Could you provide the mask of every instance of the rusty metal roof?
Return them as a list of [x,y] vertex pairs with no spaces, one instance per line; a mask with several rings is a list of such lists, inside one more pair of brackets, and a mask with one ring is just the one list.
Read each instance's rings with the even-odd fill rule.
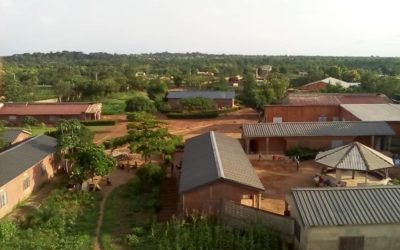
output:
[[353,142],[346,145],[322,152],[318,153],[314,161],[333,168],[349,170],[355,170],[360,171],[384,169],[389,168],[394,166],[393,159],[384,155],[377,151],[358,142]]
[[243,124],[242,127],[243,137],[251,138],[260,137],[282,137],[321,136],[352,136],[395,135],[395,133],[391,127],[385,122],[341,121],[336,122],[294,122],[272,123],[265,123]]
[[378,104],[393,103],[387,96],[383,94],[356,93],[307,93],[299,94],[295,93],[291,93],[282,100],[282,104],[289,105],[307,106],[318,105],[329,105],[352,104]]
[[238,140],[212,131],[187,140],[185,144],[184,155],[179,187],[179,193],[182,193],[217,180],[225,180],[261,190],[265,189],[243,150]]
[[331,187],[327,188],[298,188],[292,189],[291,193],[303,223],[306,227],[321,226],[365,225],[388,224],[396,224],[400,223],[400,215],[399,211],[400,205],[400,186],[370,186],[372,187],[335,188]]

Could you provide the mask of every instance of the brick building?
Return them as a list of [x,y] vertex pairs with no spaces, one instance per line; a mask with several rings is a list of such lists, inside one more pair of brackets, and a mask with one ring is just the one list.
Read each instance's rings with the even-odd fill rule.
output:
[[346,82],[342,80],[337,79],[332,77],[329,77],[322,80],[317,81],[306,84],[298,88],[301,90],[313,91],[317,90],[321,90],[325,89],[330,85],[335,86],[339,86],[346,89],[351,87],[355,87],[360,85],[360,83],[356,83]]
[[207,98],[213,100],[215,104],[215,108],[219,109],[224,108],[230,108],[234,107],[235,93],[234,91],[169,91],[166,98],[168,103],[172,109],[180,109],[180,100],[188,98],[200,97]]
[[16,144],[12,147],[0,153],[0,218],[12,211],[17,204],[28,197],[33,192],[37,189],[44,183],[52,178],[58,169],[58,163],[55,155],[57,151],[57,141],[55,138],[45,135],[40,135],[26,140]]
[[269,105],[265,106],[264,117],[265,122],[303,122],[326,121],[337,121],[341,120],[342,112],[341,104],[386,104],[391,103],[391,100],[386,96],[382,94],[359,94],[337,93],[323,93],[301,94],[291,93],[282,100],[281,104],[275,105]]
[[238,140],[212,131],[190,139],[186,141],[182,168],[179,185],[180,206],[180,210],[184,212],[203,212],[211,214],[215,214],[219,209],[222,200],[229,200],[250,206],[259,208],[261,200],[261,192],[264,188],[242,148]]
[[378,249],[393,250],[400,249],[400,216],[398,209],[400,206],[400,186],[370,186],[372,187],[340,188],[300,188],[292,189],[291,194],[287,196],[286,200],[290,214],[295,220],[295,232],[294,249],[305,250],[374,250]]
[[30,116],[36,118],[38,121],[46,123],[54,123],[61,119],[68,119],[91,120],[97,120],[101,118],[101,103],[3,103],[3,105],[0,105],[0,119],[10,124],[21,124],[26,116]]
[[354,141],[360,142],[368,146],[381,150],[390,150],[390,137],[396,134],[394,131],[386,122],[371,122],[353,121],[349,122],[298,122],[266,123],[242,124],[242,137],[244,141],[245,149],[246,153],[279,154],[284,154],[286,151],[294,146],[299,145],[312,149],[319,150],[324,150],[344,145]]

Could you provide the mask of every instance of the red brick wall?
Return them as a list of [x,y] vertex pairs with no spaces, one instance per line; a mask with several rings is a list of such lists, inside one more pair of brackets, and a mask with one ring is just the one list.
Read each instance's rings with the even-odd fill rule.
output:
[[[209,184],[195,189],[187,192],[180,195],[180,200],[181,208],[183,212],[204,212],[210,214],[215,214],[218,210],[222,199],[230,200],[239,203],[243,203],[247,205],[252,205],[253,207],[257,207],[257,196],[259,193],[259,191],[242,185],[220,180]],[[242,200],[242,195],[251,195],[254,197],[254,201],[252,200]]]
[[302,86],[298,89],[303,90],[318,90],[325,89],[327,87],[327,83],[323,82],[315,82],[315,83],[307,85]]
[[19,133],[19,134],[13,142],[10,143],[13,144],[14,144],[24,140],[30,137],[31,137],[31,135],[23,132]]
[[265,114],[264,112],[266,122],[273,122],[273,117],[282,117],[282,122],[311,122],[318,121],[319,116],[326,116],[328,121],[332,121],[334,117],[340,118],[340,107],[332,105],[333,106],[295,106],[275,105],[265,106]]
[[[15,206],[21,201],[27,198],[33,192],[39,188],[42,184],[51,179],[54,175],[57,169],[57,165],[52,154],[43,159],[43,161],[46,171],[44,172],[40,163],[38,163],[22,173],[12,180],[4,185],[0,187],[0,191],[5,191],[7,195],[7,203],[5,207],[0,208],[0,218],[12,211]],[[30,186],[25,190],[23,190],[23,182],[27,175],[30,179]]]

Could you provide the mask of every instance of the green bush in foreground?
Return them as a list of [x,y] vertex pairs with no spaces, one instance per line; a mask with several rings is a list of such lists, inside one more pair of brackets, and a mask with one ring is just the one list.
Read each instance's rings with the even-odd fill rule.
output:
[[194,217],[186,219],[174,219],[164,224],[155,224],[150,229],[146,230],[140,227],[133,228],[132,233],[126,237],[127,244],[134,249],[157,249],[161,250],[174,249],[180,250],[187,249],[232,249],[255,250],[261,249],[270,250],[278,250],[283,249],[283,245],[277,234],[257,226],[248,227],[243,230],[239,230],[228,227],[206,217]]
[[215,111],[196,112],[190,113],[172,113],[172,112],[167,114],[167,117],[173,119],[192,119],[211,118],[215,118],[219,116],[219,111],[217,110],[213,110]]
[[67,250],[74,249],[88,249],[92,248],[92,237],[94,236],[98,212],[99,197],[92,193],[84,192],[67,192],[60,189],[52,192],[40,207],[23,219],[16,221],[6,220],[0,221],[0,249],[4,250],[25,249],[63,249]]
[[116,125],[116,121],[114,120],[91,120],[89,121],[81,121],[81,125],[82,124],[86,126],[112,126]]
[[286,151],[286,155],[291,156],[299,156],[300,158],[300,160],[305,160],[314,159],[318,152],[317,150],[313,150],[303,146],[299,145],[295,145]]

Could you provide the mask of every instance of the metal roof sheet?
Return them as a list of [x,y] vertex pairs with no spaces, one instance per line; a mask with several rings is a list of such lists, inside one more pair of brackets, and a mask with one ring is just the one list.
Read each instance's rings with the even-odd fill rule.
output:
[[57,148],[57,141],[55,138],[45,135],[40,135],[24,141],[18,144],[7,150],[0,153],[0,187],[13,179],[43,159],[50,154],[56,152]]
[[358,142],[352,142],[352,143],[326,151],[318,153],[315,159],[316,162],[326,165],[330,167],[335,168],[349,170],[355,170],[360,171],[384,169],[389,168],[394,166],[393,159],[384,155],[377,151]]
[[293,105],[309,106],[316,105],[329,105],[352,104],[380,104],[391,103],[391,100],[385,95],[381,94],[357,93],[358,94],[350,93],[305,93],[303,94],[291,93],[282,100],[282,104]]
[[202,97],[212,99],[234,99],[235,95],[235,91],[169,91],[167,95],[167,98],[172,99],[181,99],[185,98]]
[[400,121],[400,104],[342,104],[341,107],[346,110],[352,114],[356,117],[363,121]]
[[242,125],[243,137],[251,138],[258,137],[281,137],[290,136],[294,137],[307,136],[361,136],[384,135],[395,135],[395,133],[391,127],[385,122],[371,122],[349,121],[338,121],[336,122],[294,122],[272,123],[264,123],[244,124]]
[[295,204],[299,212],[302,221],[306,227],[321,226],[363,225],[380,224],[396,224],[400,223],[400,214],[398,211],[400,207],[400,186],[370,186],[372,187],[340,188],[296,188],[291,191]]
[[179,187],[179,193],[183,193],[192,189],[220,179],[226,180],[258,189],[264,190],[264,187],[259,179],[238,140],[212,131],[190,139],[186,141]]

